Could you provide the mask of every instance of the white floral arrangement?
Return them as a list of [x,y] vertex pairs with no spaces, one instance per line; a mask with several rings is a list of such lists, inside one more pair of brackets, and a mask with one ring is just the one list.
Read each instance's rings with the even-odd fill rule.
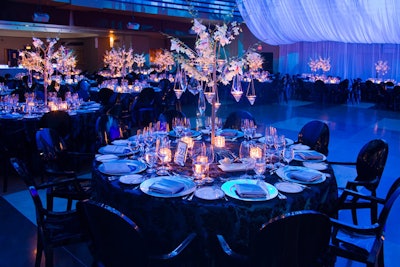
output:
[[310,59],[309,63],[308,64],[312,72],[315,72],[320,69],[324,72],[326,72],[330,70],[331,69],[330,58],[324,58],[320,57],[317,59]]
[[175,65],[175,60],[173,55],[170,51],[163,49],[165,50],[157,51],[153,63],[156,67],[155,71],[156,70],[158,72],[162,72],[167,70],[171,70],[173,65]]
[[114,48],[113,47],[110,51],[106,51],[104,57],[104,65],[109,69],[111,77],[124,77],[129,73],[132,71],[133,66],[134,62],[133,49],[131,48],[127,50],[123,47],[118,49]]
[[136,66],[140,68],[144,67],[144,66],[146,62],[146,60],[144,55],[143,53],[141,54],[134,54],[133,63],[137,65]]
[[76,70],[75,69],[77,62],[72,50],[66,49],[64,48],[66,47],[61,46],[57,51],[57,53],[55,53],[56,63],[56,69],[62,73],[68,76],[75,74],[76,74]]
[[[54,71],[53,62],[57,62],[64,59],[63,55],[64,55],[65,48],[61,45],[58,50],[55,50],[55,45],[59,39],[50,38],[46,39],[47,45],[42,41],[38,38],[33,37],[33,43],[34,51],[28,51],[24,50],[19,52],[20,64],[29,71],[37,72],[45,76],[44,79],[49,80],[48,78],[52,75]],[[76,66],[76,61],[73,55],[69,53],[68,58],[70,62],[74,61]],[[55,65],[59,67],[61,64]]]
[[[215,82],[221,82],[226,85],[237,75],[243,75],[243,71],[246,67],[252,70],[260,69],[262,65],[262,58],[257,56],[255,51],[247,51],[243,58],[223,58],[222,56],[224,47],[232,42],[241,31],[240,25],[235,21],[229,24],[217,25],[212,29],[208,28],[195,18],[191,29],[197,34],[194,50],[190,48],[183,42],[176,38],[171,38],[171,51],[175,51],[178,63],[188,76],[205,83],[207,87],[213,87]],[[217,76],[215,81],[213,76],[214,70],[214,66],[216,66]]]
[[377,73],[377,74],[384,75],[388,72],[389,68],[388,63],[387,61],[379,60],[375,63],[375,69]]

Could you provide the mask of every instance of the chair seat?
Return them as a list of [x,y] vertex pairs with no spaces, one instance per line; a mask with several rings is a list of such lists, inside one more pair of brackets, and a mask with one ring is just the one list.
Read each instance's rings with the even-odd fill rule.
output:
[[348,250],[352,251],[356,254],[360,255],[366,258],[367,258],[372,247],[376,237],[373,235],[367,236],[369,235],[359,235],[353,232],[343,230],[339,230],[336,236],[336,240],[340,240],[341,244],[341,246],[343,246]]

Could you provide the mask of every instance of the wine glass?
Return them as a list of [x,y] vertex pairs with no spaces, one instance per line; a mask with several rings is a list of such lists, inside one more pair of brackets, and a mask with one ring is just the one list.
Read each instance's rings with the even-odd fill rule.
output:
[[254,161],[254,167],[253,169],[256,174],[255,176],[254,174],[254,178],[257,179],[261,180],[265,178],[265,176],[264,174],[266,170],[267,164],[266,165],[266,160],[265,156],[261,156],[263,157],[256,158]]
[[163,138],[160,142],[157,153],[157,155],[161,162],[161,167],[158,169],[157,174],[160,175],[168,175],[168,171],[165,165],[165,163],[169,162],[171,158],[170,142],[167,138]]
[[245,166],[245,174],[240,177],[245,179],[247,178],[251,178],[251,176],[247,174],[248,169],[253,162],[253,160],[250,155],[251,146],[251,142],[247,141],[243,141],[240,145],[239,152],[239,157],[241,161]]
[[154,168],[157,162],[158,157],[155,149],[153,148],[147,148],[145,152],[145,156],[144,157],[147,164],[149,168],[148,168],[146,172],[148,173],[152,173],[156,172],[155,168]]
[[284,147],[285,149],[286,144],[286,140],[284,135],[276,135],[274,138],[274,145],[276,152],[277,157],[280,159],[282,159],[282,154]]
[[290,163],[294,158],[294,149],[291,147],[285,147],[283,150],[282,155],[283,159],[287,164],[288,166]]
[[174,131],[176,135],[177,141],[180,138],[184,130],[183,123],[182,119],[180,118],[175,117],[172,121],[172,126]]

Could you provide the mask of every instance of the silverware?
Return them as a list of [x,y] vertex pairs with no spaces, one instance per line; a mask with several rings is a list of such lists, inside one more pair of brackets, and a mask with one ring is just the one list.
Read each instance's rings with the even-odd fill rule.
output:
[[283,194],[279,192],[278,193],[278,198],[283,200],[286,199],[288,198]]
[[109,176],[108,179],[108,181],[111,181],[109,182],[119,179],[119,176]]

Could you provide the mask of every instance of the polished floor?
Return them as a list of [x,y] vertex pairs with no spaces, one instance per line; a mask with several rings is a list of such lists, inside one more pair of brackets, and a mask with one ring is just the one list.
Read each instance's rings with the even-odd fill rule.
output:
[[[371,139],[384,138],[389,144],[389,155],[386,166],[378,191],[378,195],[384,197],[391,184],[400,174],[398,163],[400,156],[400,112],[392,111],[378,108],[372,103],[366,103],[342,105],[322,105],[317,103],[295,100],[291,100],[287,103],[281,103],[265,104],[257,103],[253,106],[243,102],[240,106],[233,101],[225,101],[218,112],[218,116],[225,118],[229,112],[240,108],[247,109],[255,116],[259,133],[263,132],[265,127],[270,125],[276,127],[279,133],[283,134],[289,138],[295,139],[300,128],[307,122],[314,119],[322,120],[328,123],[331,135],[328,159],[334,161],[354,161],[360,148]],[[0,255],[0,267],[22,267],[34,265],[34,258],[36,237],[34,221],[35,221],[33,206],[24,186],[17,178],[13,178],[7,192],[1,194],[0,201],[0,242],[1,246]],[[400,217],[400,202],[393,207],[387,226],[387,234],[385,242],[385,266],[392,267],[398,266],[400,259],[400,231],[398,224]],[[57,249],[55,256],[56,267],[90,266],[91,258],[86,247],[82,245]],[[337,168],[338,185],[343,185],[346,179],[351,177],[355,170],[348,168]],[[186,115],[194,118],[197,110],[191,105],[183,105],[183,109]],[[338,259],[336,266],[364,266],[360,264],[342,259]],[[342,218],[347,221],[348,216],[343,213]]]

